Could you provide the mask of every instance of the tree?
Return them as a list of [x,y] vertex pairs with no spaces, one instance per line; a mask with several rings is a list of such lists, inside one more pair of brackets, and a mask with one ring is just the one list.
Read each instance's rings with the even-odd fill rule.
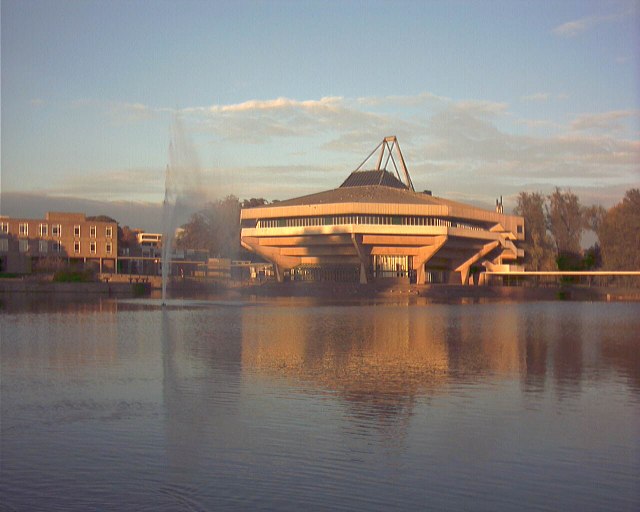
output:
[[602,253],[603,267],[609,270],[640,270],[640,189],[635,188],[627,191],[621,203],[608,210],[597,231]]
[[242,202],[242,208],[251,208],[268,204],[267,200],[263,198],[253,198],[249,199],[244,199]]
[[188,223],[182,226],[183,231],[176,241],[177,246],[181,248],[207,250],[212,257],[236,258],[240,251],[240,202],[237,197],[230,195],[223,199],[208,204],[204,209],[193,214]]
[[563,192],[557,186],[555,190],[548,198],[547,211],[548,228],[552,235],[555,243],[557,256],[558,266],[561,270],[574,268],[581,262],[581,247],[580,243],[585,226],[584,210],[580,204],[578,197],[570,191]]
[[140,249],[137,237],[139,231],[132,229],[128,226],[124,226],[122,227],[118,226],[118,245],[119,249],[125,253],[130,255],[134,255],[138,254]]
[[547,222],[545,216],[545,198],[542,194],[535,192],[533,193],[521,192],[517,199],[517,205],[514,210],[515,214],[524,217],[525,221],[525,240],[524,244],[525,260],[525,264],[528,270],[552,270],[556,268],[554,257],[553,241],[547,231]]
[[87,216],[86,219],[87,221],[104,222],[110,222],[117,223],[117,221],[111,217],[106,215],[99,215],[95,216]]
[[584,214],[585,228],[592,231],[597,234],[598,233],[607,213],[606,209],[599,205],[595,205],[588,208],[584,209],[583,216]]

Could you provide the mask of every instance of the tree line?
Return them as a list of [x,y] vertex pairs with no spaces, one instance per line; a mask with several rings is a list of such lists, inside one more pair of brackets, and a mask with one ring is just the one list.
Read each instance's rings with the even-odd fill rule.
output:
[[[544,195],[538,192],[519,192],[514,213],[525,218],[524,262],[526,270],[640,270],[640,189],[631,189],[626,192],[622,201],[608,210],[600,206],[584,207],[575,193],[557,188],[550,195]],[[597,241],[586,250],[582,249],[581,242],[583,235],[588,230],[595,234]]]

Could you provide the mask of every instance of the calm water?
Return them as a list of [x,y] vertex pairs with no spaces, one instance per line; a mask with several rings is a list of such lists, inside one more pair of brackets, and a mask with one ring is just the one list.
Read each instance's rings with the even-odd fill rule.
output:
[[179,302],[164,310],[149,301],[17,302],[4,297],[0,311],[1,343],[1,401],[0,510],[147,510],[151,511],[252,510],[640,510],[640,304],[555,302],[445,305],[417,303],[323,304],[297,299],[273,303]]

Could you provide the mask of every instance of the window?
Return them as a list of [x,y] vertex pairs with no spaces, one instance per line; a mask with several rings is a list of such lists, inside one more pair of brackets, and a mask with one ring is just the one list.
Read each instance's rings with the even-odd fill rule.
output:
[[524,231],[524,226],[522,225],[517,225],[517,232],[518,234],[522,234]]
[[54,241],[52,247],[52,251],[57,253],[61,252],[61,245],[59,241]]
[[79,241],[75,241],[74,244],[74,253],[80,253],[80,243]]
[[74,236],[76,237],[80,237],[80,225],[75,225],[74,228]]
[[52,228],[51,230],[52,236],[56,237],[60,237],[61,235],[61,225],[59,224],[55,224],[51,226]]
[[0,239],[0,252],[8,252],[8,239],[4,238]]
[[19,223],[19,235],[22,236],[28,236],[28,223]]
[[92,238],[96,238],[97,227],[95,226],[90,226],[90,237]]
[[48,225],[46,224],[40,224],[39,227],[39,233],[40,237],[46,237],[48,234]]
[[91,241],[90,244],[90,253],[92,254],[96,254],[96,243],[95,241]]
[[109,255],[111,255],[112,251],[112,246],[111,242],[107,242],[106,245],[106,253]]
[[24,240],[19,240],[19,251],[24,253],[28,252],[29,248],[29,241],[26,239],[22,239]]
[[107,238],[112,238],[112,226],[107,226],[105,230],[105,234]]
[[42,253],[47,253],[48,251],[48,241],[46,240],[39,240],[39,252]]
[[2,233],[7,234],[9,230],[9,226],[8,222],[0,222],[0,233]]

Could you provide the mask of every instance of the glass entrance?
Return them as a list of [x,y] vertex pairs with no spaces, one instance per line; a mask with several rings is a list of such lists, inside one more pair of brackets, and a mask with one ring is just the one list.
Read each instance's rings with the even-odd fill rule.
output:
[[412,269],[412,256],[384,255],[372,255],[372,265],[374,277],[379,278],[400,278],[409,276],[410,272]]

